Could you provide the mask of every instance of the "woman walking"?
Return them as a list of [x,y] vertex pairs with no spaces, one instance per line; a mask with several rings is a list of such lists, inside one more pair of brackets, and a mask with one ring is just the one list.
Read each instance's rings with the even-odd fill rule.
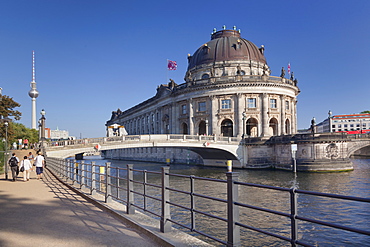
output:
[[22,160],[21,165],[20,167],[22,168],[23,166],[24,170],[23,173],[23,177],[25,182],[30,180],[30,174],[32,170],[32,165],[30,161],[27,156],[24,156],[24,160]]

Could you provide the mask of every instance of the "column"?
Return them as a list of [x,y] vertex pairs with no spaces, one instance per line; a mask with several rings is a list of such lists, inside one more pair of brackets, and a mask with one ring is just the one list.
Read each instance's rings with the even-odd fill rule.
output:
[[265,136],[269,136],[269,126],[268,117],[269,101],[268,103],[269,98],[267,93],[263,93],[262,96],[262,132],[261,136],[263,137]]
[[211,112],[210,116],[209,123],[211,130],[209,134],[212,135],[212,134],[217,135],[219,135],[220,134],[218,130],[217,129],[217,100],[216,96],[210,96],[211,102]]
[[281,126],[279,135],[288,134],[285,130],[286,130],[285,121],[285,99],[283,95],[280,95],[281,106],[280,115],[280,121],[281,123],[280,128]]
[[188,101],[189,117],[189,133],[190,135],[194,135],[194,130],[193,115],[194,115],[193,110],[193,101],[191,97]]
[[246,123],[243,123],[243,115],[242,115],[244,111],[245,107],[245,101],[243,95],[244,94],[238,93],[236,96],[237,101],[235,105],[236,106],[237,106],[236,115],[235,117],[237,118],[236,125],[238,127],[237,130],[237,136],[240,137],[243,135],[243,128],[245,128],[245,126],[242,126]]

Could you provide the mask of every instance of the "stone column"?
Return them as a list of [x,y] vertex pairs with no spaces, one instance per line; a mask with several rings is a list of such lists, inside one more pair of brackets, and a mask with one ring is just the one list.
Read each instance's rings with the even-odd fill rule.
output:
[[269,133],[269,127],[268,116],[269,102],[268,100],[269,98],[267,93],[263,93],[262,96],[262,132],[261,136],[263,137],[270,136]]
[[292,105],[291,103],[292,109],[292,117],[291,126],[292,134],[298,133],[297,132],[297,114],[296,116],[297,112],[296,108],[297,106],[297,100],[294,98],[292,101]]
[[281,128],[279,129],[281,130],[279,135],[288,134],[285,130],[286,130],[285,121],[285,110],[286,112],[285,105],[285,97],[282,95],[280,95],[281,106],[280,115]]
[[220,134],[218,130],[217,129],[217,98],[214,96],[210,96],[211,102],[211,113],[209,121],[209,127],[211,130],[209,134],[212,135],[212,134],[217,135],[219,135]]
[[188,101],[188,107],[189,111],[188,109],[189,115],[189,133],[190,135],[194,135],[194,130],[193,115],[194,117],[193,108],[193,101],[191,97]]
[[243,128],[245,128],[245,126],[243,126],[243,114],[245,107],[245,99],[241,93],[237,93],[236,97],[237,101],[234,107],[237,107],[236,112],[235,110],[236,114],[237,121],[235,121],[235,125],[237,126],[237,136],[240,137],[243,135]]

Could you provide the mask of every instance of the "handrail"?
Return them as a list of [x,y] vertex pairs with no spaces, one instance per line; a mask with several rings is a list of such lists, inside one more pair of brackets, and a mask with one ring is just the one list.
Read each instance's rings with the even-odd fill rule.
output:
[[[359,229],[322,220],[313,219],[298,213],[298,206],[297,197],[304,194],[312,196],[325,197],[364,203],[370,203],[370,198],[365,198],[334,194],[300,190],[293,188],[284,188],[258,184],[246,183],[238,181],[237,173],[227,173],[227,180],[200,177],[178,174],[171,174],[167,167],[160,172],[134,169],[132,165],[127,165],[127,168],[111,168],[109,162],[104,166],[86,163],[47,157],[48,168],[57,176],[63,179],[70,180],[74,186],[88,188],[92,194],[96,192],[104,194],[107,202],[112,198],[126,205],[128,214],[135,213],[133,207],[160,218],[162,232],[168,231],[169,223],[173,223],[179,227],[186,229],[227,246],[241,246],[240,233],[240,228],[248,229],[257,232],[288,242],[292,245],[312,246],[311,244],[298,239],[299,228],[297,226],[299,222],[308,222],[319,225],[365,235],[370,236],[370,232],[366,229]],[[238,191],[245,187],[251,187],[278,191],[290,194],[290,212],[282,212],[268,208],[260,207],[243,202],[238,200]],[[239,211],[242,207],[287,218],[292,223],[285,225],[291,233],[290,237],[272,232],[268,230],[248,225],[239,218]],[[200,230],[195,222],[195,214],[197,214],[227,223],[227,229],[228,240],[221,239],[217,236],[213,236]],[[214,197],[200,192],[195,193],[195,180],[228,185],[226,199]],[[228,210],[226,217],[197,208],[195,198],[201,198],[208,201],[216,201],[227,206]],[[165,209],[171,205],[173,209],[184,210],[192,214],[187,218],[192,222],[189,226],[176,218],[171,217],[171,213]],[[191,190],[187,191],[170,187],[169,182],[170,178],[189,179]],[[169,195],[163,198],[163,191],[179,193],[189,198],[191,202],[184,205],[184,201],[171,201]],[[147,174],[163,177],[161,185],[147,182]],[[143,174],[143,181],[134,179],[133,172]],[[133,194],[142,197],[140,201],[134,200]],[[125,191],[126,195],[119,195],[121,190]],[[122,177],[120,171],[124,171],[126,176]],[[126,186],[122,186],[121,180],[125,182]],[[148,203],[147,199],[153,200]],[[117,171],[115,175],[111,172]]]

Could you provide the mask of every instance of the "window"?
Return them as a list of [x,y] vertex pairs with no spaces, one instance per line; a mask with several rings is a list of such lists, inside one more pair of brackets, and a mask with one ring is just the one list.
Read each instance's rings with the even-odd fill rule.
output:
[[221,103],[221,108],[224,109],[231,109],[231,100],[229,99],[225,100],[222,100]]
[[275,99],[270,99],[270,108],[277,108],[277,100]]
[[187,114],[187,109],[186,105],[182,105],[181,108],[182,115],[183,114]]
[[206,111],[206,102],[199,102],[198,105],[198,110],[199,112],[203,112]]
[[288,110],[289,110],[289,101],[285,101],[285,109]]
[[256,98],[248,98],[247,103],[248,101],[248,108],[256,108]]
[[202,79],[208,79],[209,77],[209,75],[207,74],[203,74],[202,77]]

